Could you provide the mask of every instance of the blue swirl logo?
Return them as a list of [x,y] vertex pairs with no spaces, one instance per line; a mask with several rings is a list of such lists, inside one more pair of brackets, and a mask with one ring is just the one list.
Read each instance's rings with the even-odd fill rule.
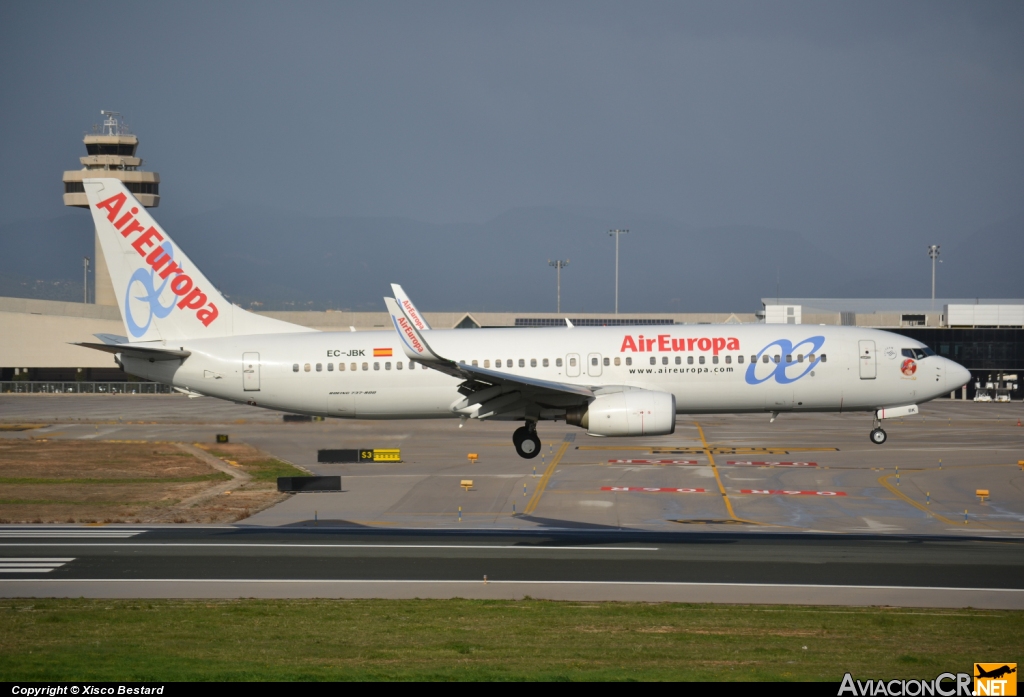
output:
[[[812,355],[817,354],[825,340],[824,336],[812,336],[796,344],[784,339],[779,339],[765,346],[757,355],[757,359],[748,366],[745,376],[745,381],[752,386],[765,382],[774,377],[775,381],[780,384],[789,384],[803,377],[813,369],[820,361],[820,357],[816,356],[814,360],[807,363],[799,362],[794,358],[792,362],[787,362],[786,357],[804,353]],[[798,375],[793,376],[787,371],[803,369]],[[777,359],[773,358],[769,352],[773,347],[777,347],[777,352],[772,352]],[[762,360],[763,355],[769,356],[769,360],[766,364]],[[762,375],[758,375],[760,369]],[[764,369],[768,371],[765,375]]]
[[[160,302],[160,297],[173,276],[163,280],[159,287],[155,286],[159,278],[155,269],[147,268],[138,268],[131,277],[127,286],[124,305],[125,309],[125,319],[129,331],[135,339],[142,337],[148,330],[154,317],[158,319],[166,318],[175,308],[175,298],[172,297],[169,305],[165,305]],[[138,322],[134,314],[132,299],[146,303],[147,313],[144,323]],[[168,264],[174,257],[173,248],[169,242],[165,242],[161,248],[168,257]],[[132,296],[133,290],[137,285],[141,286],[141,294]],[[137,302],[134,307],[139,307]]]

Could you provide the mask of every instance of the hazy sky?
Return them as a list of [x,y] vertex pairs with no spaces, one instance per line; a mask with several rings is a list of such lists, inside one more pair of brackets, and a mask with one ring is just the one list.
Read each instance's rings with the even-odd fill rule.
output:
[[10,0],[0,5],[0,144],[0,222],[62,214],[60,175],[84,154],[81,138],[106,108],[123,112],[142,140],[139,153],[162,176],[163,214],[176,217],[218,206],[220,200],[323,214],[406,216],[432,222],[482,221],[520,206],[604,207],[704,226],[744,224],[796,230],[837,253],[881,254],[892,235],[939,241],[1024,210],[1024,4],[1017,2],[523,2],[343,2],[61,3]]

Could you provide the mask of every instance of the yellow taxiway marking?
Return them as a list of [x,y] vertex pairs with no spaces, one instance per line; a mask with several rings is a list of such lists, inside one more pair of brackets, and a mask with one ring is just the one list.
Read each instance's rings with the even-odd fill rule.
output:
[[884,486],[888,490],[904,501],[925,513],[947,524],[954,525],[958,525],[955,522],[934,512],[927,507],[915,501],[903,493],[894,486],[890,484],[888,480],[895,475],[884,475],[878,479],[878,482]]
[[763,524],[752,521],[739,518],[735,513],[719,474],[714,458],[711,447],[708,446],[702,427],[698,422],[693,422],[697,428],[703,448],[703,452],[707,456],[724,503],[728,513],[731,519],[738,522],[757,524]]
[[537,487],[524,510],[524,515],[531,515],[539,503],[541,497],[556,467],[572,443],[568,441],[564,441],[552,459],[540,480]]

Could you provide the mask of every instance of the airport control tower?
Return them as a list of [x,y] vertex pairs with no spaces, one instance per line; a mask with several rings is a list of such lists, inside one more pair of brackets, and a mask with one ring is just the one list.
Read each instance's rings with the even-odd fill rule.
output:
[[[83,169],[66,171],[63,175],[64,189],[63,201],[66,206],[89,208],[84,189],[83,179],[91,177],[107,177],[119,179],[145,207],[151,208],[159,206],[159,173],[140,170],[143,160],[135,156],[139,138],[131,133],[118,112],[100,111],[105,118],[102,126],[93,126],[93,133],[84,136],[87,155],[80,159]],[[94,303],[102,305],[118,305],[116,299],[99,242],[96,236],[94,259]]]

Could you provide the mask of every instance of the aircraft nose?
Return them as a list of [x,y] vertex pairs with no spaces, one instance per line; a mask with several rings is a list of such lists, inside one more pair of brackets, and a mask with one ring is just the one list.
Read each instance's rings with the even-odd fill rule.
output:
[[958,389],[969,382],[971,378],[971,374],[967,369],[952,361],[948,361],[946,368],[946,375],[947,389],[952,390]]

